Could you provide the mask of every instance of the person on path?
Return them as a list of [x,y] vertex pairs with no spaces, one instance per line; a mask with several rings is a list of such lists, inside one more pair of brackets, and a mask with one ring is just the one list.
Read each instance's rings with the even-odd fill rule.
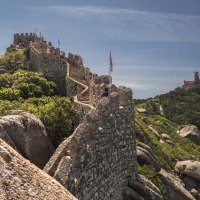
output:
[[107,97],[110,93],[108,89],[109,88],[105,88],[104,92],[101,94],[101,97]]

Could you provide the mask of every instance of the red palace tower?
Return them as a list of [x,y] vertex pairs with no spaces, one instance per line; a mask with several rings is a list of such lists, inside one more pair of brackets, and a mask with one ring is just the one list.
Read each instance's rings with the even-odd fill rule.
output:
[[184,80],[184,86],[188,87],[189,86],[200,85],[200,83],[199,72],[197,71],[195,71],[194,76],[194,81],[188,81]]

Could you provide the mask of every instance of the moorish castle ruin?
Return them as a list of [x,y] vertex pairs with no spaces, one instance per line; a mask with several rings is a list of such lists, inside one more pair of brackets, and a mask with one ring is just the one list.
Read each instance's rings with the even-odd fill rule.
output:
[[[132,90],[124,86],[117,87],[111,83],[111,77],[106,75],[97,75],[84,66],[81,56],[70,53],[67,55],[58,48],[54,47],[51,42],[46,42],[44,38],[33,33],[14,34],[13,44],[7,50],[16,51],[26,49],[27,56],[29,61],[25,63],[24,69],[36,72],[50,81],[54,81],[57,85],[56,94],[69,97],[74,99],[74,104],[77,114],[74,132],[55,149],[49,138],[44,125],[38,117],[22,110],[11,111],[7,116],[0,116],[0,200],[78,200],[178,200],[191,200],[200,199],[200,162],[189,160],[177,162],[174,170],[181,176],[177,176],[173,173],[168,173],[168,169],[162,162],[166,157],[168,163],[167,153],[160,162],[160,147],[164,147],[165,152],[170,145],[173,152],[180,148],[167,133],[173,131],[172,126],[168,121],[161,123],[156,117],[156,122],[152,125],[147,123],[147,116],[152,120],[152,116],[144,109],[135,109],[141,115],[141,119],[135,118]],[[154,179],[148,180],[139,169],[139,164],[151,167],[150,175]],[[185,83],[186,87],[200,83],[198,72],[195,72],[195,81]],[[156,155],[149,143],[153,140],[160,145],[154,147],[158,154]],[[100,97],[105,88],[109,88],[110,94],[106,97]],[[161,187],[157,186],[152,182],[159,177],[159,183]],[[166,124],[167,132],[159,133]],[[136,136],[143,139],[136,142]],[[149,172],[146,166],[144,173]],[[180,158],[179,154],[173,162]],[[147,137],[143,135],[148,131]],[[192,130],[192,138],[195,138]],[[157,128],[162,127],[157,132]]]
[[[129,197],[134,196],[134,190],[132,190],[129,183],[136,179],[137,174],[136,169],[136,150],[134,129],[134,120],[132,90],[123,86],[117,87],[109,82],[110,77],[105,75],[99,76],[91,72],[90,69],[84,66],[81,56],[69,53],[67,57],[64,52],[59,49],[52,46],[51,42],[46,42],[43,37],[39,37],[33,33],[15,34],[13,44],[10,48],[16,48],[18,49],[29,48],[30,52],[30,64],[26,69],[38,72],[48,80],[53,81],[57,84],[57,94],[68,96],[74,96],[74,100],[79,116],[79,124],[72,135],[62,142],[44,168],[45,172],[56,179],[59,182],[72,194],[77,198],[83,200],[95,199],[98,200],[123,200],[125,196]],[[101,92],[107,87],[111,93],[108,97],[101,98]],[[79,88],[81,90],[80,94],[76,95]]]

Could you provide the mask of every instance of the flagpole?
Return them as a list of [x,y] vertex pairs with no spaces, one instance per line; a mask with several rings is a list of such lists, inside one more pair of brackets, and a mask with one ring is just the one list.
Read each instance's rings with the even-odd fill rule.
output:
[[39,29],[36,25],[35,28],[35,34],[38,35]]
[[109,67],[109,83],[111,83],[111,72]]
[[58,36],[58,48],[60,48],[60,40]]
[[109,68],[108,66],[109,72],[108,71],[109,79],[109,85],[111,82],[110,78],[111,76],[110,63],[110,48],[109,50]]
[[109,48],[109,83],[113,83],[112,82],[111,74],[113,66],[112,60],[111,51]]

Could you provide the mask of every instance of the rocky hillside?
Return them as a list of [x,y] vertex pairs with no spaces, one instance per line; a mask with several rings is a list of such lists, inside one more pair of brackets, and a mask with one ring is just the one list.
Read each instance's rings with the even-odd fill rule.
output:
[[[147,109],[153,114],[164,114],[167,118],[176,123],[181,125],[188,124],[192,124],[196,126],[200,129],[200,86],[197,85],[188,89],[186,89],[183,87],[179,87],[165,94],[159,95],[154,98],[144,100],[145,103],[144,103],[143,107]],[[136,102],[140,103],[143,101],[139,100],[136,100]]]
[[[159,102],[164,102],[164,95],[160,97],[161,100],[157,97],[139,104],[136,107],[135,119],[137,130],[136,134],[137,138],[137,152],[138,172],[153,182],[160,190],[165,200],[166,199],[200,199],[200,179],[199,175],[200,171],[200,150],[199,141],[200,133],[197,127],[193,125],[187,125],[181,126],[169,120],[164,114],[167,108],[164,103],[163,108]],[[175,99],[187,99],[183,96],[178,98],[174,96],[175,90],[165,96],[170,98],[165,98],[165,102],[170,101],[179,106],[175,103]],[[173,116],[176,116],[176,110],[174,106],[174,111]],[[179,91],[184,89],[176,89]],[[187,93],[190,91],[184,91]],[[187,122],[187,118],[186,120],[183,122]]]

